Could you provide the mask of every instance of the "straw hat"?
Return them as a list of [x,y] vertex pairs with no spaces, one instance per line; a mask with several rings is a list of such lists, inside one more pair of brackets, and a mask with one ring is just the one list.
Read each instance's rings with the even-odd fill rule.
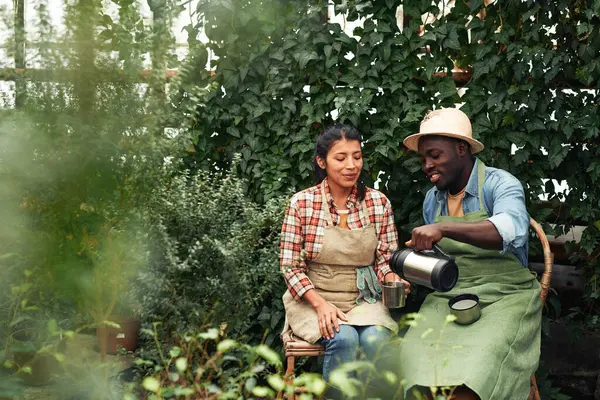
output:
[[456,108],[444,108],[427,113],[420,125],[420,129],[419,133],[408,136],[403,142],[405,146],[414,151],[418,151],[418,143],[420,138],[426,135],[433,135],[444,136],[463,140],[470,144],[472,154],[481,152],[484,148],[484,144],[472,138],[472,129],[470,121],[465,113]]

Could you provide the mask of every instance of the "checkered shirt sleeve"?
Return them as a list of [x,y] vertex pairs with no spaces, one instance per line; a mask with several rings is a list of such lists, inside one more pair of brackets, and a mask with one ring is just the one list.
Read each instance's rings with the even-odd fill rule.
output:
[[305,273],[309,272],[306,265],[306,252],[304,248],[305,244],[303,228],[299,210],[299,198],[304,194],[301,191],[292,198],[286,210],[281,232],[280,255],[280,266],[290,293],[295,300],[300,301],[305,292],[315,287]]
[[[383,194],[379,193],[383,210],[382,218],[375,218],[376,226],[376,230],[379,238],[374,268],[379,281],[383,282],[384,278],[387,273],[392,272],[389,263],[392,253],[398,249],[398,237],[397,230],[395,226],[393,210],[389,201]],[[377,223],[378,219],[381,223]]]

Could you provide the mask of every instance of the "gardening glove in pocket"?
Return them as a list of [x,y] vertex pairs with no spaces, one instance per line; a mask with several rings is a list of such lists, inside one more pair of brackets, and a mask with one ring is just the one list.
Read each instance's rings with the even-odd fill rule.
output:
[[382,290],[373,268],[370,264],[369,266],[357,268],[357,287],[359,290],[359,295],[356,300],[356,304],[360,304],[363,299],[369,303],[375,303],[379,299],[381,299],[381,294]]

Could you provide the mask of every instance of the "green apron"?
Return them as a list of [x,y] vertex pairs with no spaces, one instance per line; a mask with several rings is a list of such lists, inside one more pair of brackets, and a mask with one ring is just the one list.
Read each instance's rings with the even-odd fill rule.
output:
[[[529,380],[537,368],[540,356],[541,314],[540,285],[532,272],[525,268],[512,253],[501,254],[496,250],[483,249],[443,237],[439,244],[445,252],[454,256],[459,269],[459,279],[457,285],[447,293],[434,292],[428,295],[418,313],[420,317],[408,331],[401,346],[400,369],[404,380],[405,396],[410,397],[412,386],[441,387],[465,385],[478,394],[482,400],[527,399],[530,391]],[[471,325],[463,326],[445,321],[449,313],[448,300],[462,293],[470,293],[479,296],[482,311],[481,318]],[[479,162],[478,183],[480,211],[468,213],[462,217],[442,217],[438,208],[436,222],[476,222],[488,219],[482,199],[482,188],[485,177],[485,165]]]

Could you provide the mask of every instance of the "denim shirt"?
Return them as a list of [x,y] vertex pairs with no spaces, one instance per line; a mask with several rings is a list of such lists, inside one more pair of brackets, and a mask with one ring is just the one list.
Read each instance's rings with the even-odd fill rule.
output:
[[[529,217],[526,209],[524,191],[520,181],[508,172],[497,168],[485,167],[485,178],[482,189],[483,203],[488,216],[488,220],[494,224],[503,241],[503,249],[499,252],[503,254],[508,251],[514,254],[523,265],[527,267],[528,253]],[[425,224],[434,224],[439,204],[441,216],[448,216],[447,192],[434,187],[426,193],[423,208],[423,216]],[[478,196],[478,179],[477,168],[480,161],[476,160],[467,184],[463,201],[463,210],[465,214],[480,210],[480,204]]]

